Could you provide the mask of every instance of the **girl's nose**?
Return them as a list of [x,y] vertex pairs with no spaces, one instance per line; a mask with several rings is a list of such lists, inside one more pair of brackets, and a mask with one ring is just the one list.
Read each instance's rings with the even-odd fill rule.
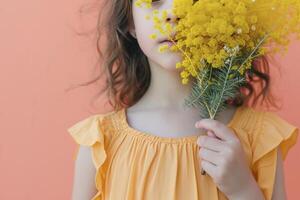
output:
[[[179,17],[167,17],[166,20],[168,22],[173,21],[175,24],[179,19]],[[174,19],[173,20],[173,18],[174,18]]]
[[179,19],[180,18],[176,16],[171,12],[173,11],[167,10],[166,22],[167,21],[169,23],[176,23]]

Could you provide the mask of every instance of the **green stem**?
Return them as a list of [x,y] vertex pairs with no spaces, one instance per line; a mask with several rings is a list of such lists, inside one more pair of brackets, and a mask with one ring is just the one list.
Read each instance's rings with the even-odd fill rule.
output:
[[219,99],[219,103],[218,101],[217,106],[213,115],[212,119],[214,119],[215,116],[221,103],[221,100],[225,90],[225,87],[227,83],[229,73],[232,66],[232,64],[234,56],[232,56],[230,60],[230,64],[228,70],[226,74],[225,83],[224,83],[222,91],[221,96]]
[[209,114],[210,119],[213,119],[214,118],[213,114],[212,114],[210,109],[206,102],[204,102],[204,103]]
[[262,38],[258,44],[250,54],[238,68],[237,71],[243,66],[246,62],[254,53],[262,43],[267,37],[269,34],[266,34],[263,38],[263,40]]
[[177,47],[185,56],[186,57],[187,57],[191,64],[194,68],[195,69],[196,69],[192,62],[190,58],[186,53],[186,52],[182,50],[170,36],[168,33],[168,37],[170,41],[171,40],[172,43],[176,46],[177,46]]

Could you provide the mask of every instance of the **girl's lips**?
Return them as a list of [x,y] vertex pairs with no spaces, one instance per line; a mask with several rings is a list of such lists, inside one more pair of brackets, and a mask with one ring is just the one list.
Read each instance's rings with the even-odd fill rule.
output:
[[[168,46],[173,46],[175,44],[171,41],[167,40],[164,41],[160,43],[163,44],[168,44]],[[176,41],[175,40],[175,42],[176,42]]]
[[[171,40],[168,40],[166,39],[162,41],[159,43],[167,42],[171,42]],[[178,41],[173,39],[171,39],[176,42]]]
[[169,47],[174,45],[174,43],[170,41],[163,41],[165,42],[161,42],[161,44],[167,44]]

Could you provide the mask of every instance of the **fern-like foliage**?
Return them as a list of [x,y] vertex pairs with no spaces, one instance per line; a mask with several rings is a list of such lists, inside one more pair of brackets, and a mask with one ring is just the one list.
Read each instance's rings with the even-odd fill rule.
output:
[[[202,66],[201,71],[197,74],[196,81],[192,83],[192,87],[190,95],[185,99],[185,103],[184,105],[189,107],[191,106],[195,107],[199,110],[201,118],[207,118],[214,119],[217,117],[218,113],[226,109],[227,104],[225,103],[227,100],[234,99],[239,93],[241,87],[246,84],[246,78],[245,73],[240,73],[239,69],[250,59],[251,61],[255,58],[260,56],[259,49],[266,37],[265,37],[260,40],[255,48],[250,52],[246,52],[242,49],[234,49],[232,54],[227,59],[223,67],[219,68],[214,68],[206,62],[202,61]],[[233,66],[238,66],[238,69],[233,69]],[[249,69],[250,73],[252,68]]]
[[192,91],[189,97],[185,101],[187,106],[192,106],[197,107],[200,113],[201,118],[209,118],[214,119],[218,113],[225,109],[226,107],[225,101],[229,99],[233,99],[237,94],[240,87],[245,83],[245,78],[241,76],[237,76],[230,79],[229,75],[234,73],[235,71],[231,70],[229,65],[224,65],[226,66],[218,69],[215,69],[211,67],[205,67],[202,72],[198,74],[197,81],[193,82]]

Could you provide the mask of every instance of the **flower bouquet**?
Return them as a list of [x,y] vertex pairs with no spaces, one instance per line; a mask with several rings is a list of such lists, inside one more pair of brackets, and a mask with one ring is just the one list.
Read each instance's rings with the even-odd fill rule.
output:
[[[168,14],[167,10],[159,10],[154,8],[162,1],[142,0],[136,0],[135,5],[141,7],[145,4],[146,8],[153,9],[153,15],[145,18],[154,20],[154,28],[158,30],[161,34],[166,35],[173,44],[170,48],[168,45],[160,46],[159,51],[163,52],[167,50],[181,52],[183,56],[182,61],[176,64],[176,68],[182,68],[180,75],[182,79],[182,84],[187,84],[192,78],[192,92],[186,100],[184,105],[198,107],[201,118],[207,118],[214,119],[218,113],[226,108],[226,102],[233,100],[239,93],[239,89],[247,82],[247,73],[252,73],[253,67],[253,61],[265,54],[277,53],[281,50],[285,52],[290,41],[288,37],[291,34],[296,34],[298,40],[300,37],[300,0],[203,0],[199,1],[189,0],[173,0],[172,12],[178,19],[174,27],[171,23],[166,22],[166,18]],[[155,39],[157,34],[153,34],[148,37]],[[202,169],[202,174],[206,173]]]

